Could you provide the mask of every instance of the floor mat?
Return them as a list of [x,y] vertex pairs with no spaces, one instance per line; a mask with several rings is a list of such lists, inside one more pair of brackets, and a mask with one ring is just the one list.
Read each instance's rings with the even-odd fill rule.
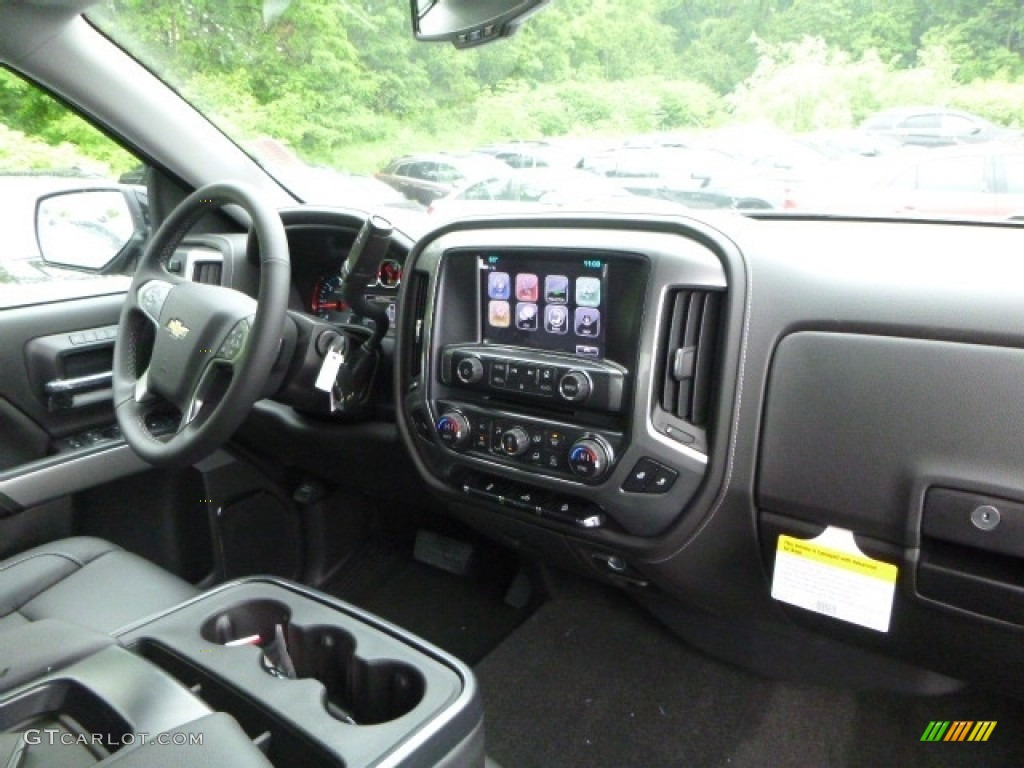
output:
[[[549,601],[476,668],[485,703],[487,752],[506,768],[713,766],[769,766],[776,768],[899,766],[1018,766],[1024,764],[1024,702],[977,693],[921,698],[878,693],[862,693],[770,681],[715,661],[687,647],[636,606],[617,594],[591,593]],[[987,743],[922,743],[921,738],[931,720],[993,720],[998,722]]]
[[365,544],[338,574],[334,575],[321,589],[398,625],[438,646],[471,665],[483,658],[530,615],[530,609],[512,607],[502,602],[508,579],[460,577],[413,560],[410,548],[385,540],[374,539]]

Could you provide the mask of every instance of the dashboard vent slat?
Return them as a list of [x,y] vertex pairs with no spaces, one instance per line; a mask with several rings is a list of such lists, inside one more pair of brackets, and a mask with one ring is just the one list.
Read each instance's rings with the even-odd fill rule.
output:
[[714,367],[714,360],[717,350],[721,311],[721,293],[710,292],[705,295],[702,310],[693,379],[693,393],[690,405],[690,422],[698,426],[707,426],[712,390]]
[[723,295],[721,291],[701,289],[680,289],[673,292],[669,301],[667,330],[661,358],[661,388],[659,402],[662,410],[694,426],[703,427],[707,425],[713,385],[714,364],[718,339]]
[[211,285],[221,285],[222,265],[220,261],[199,261],[194,263],[192,278],[193,282]]
[[411,283],[408,288],[412,297],[411,307],[413,316],[408,321],[412,324],[408,326],[415,336],[411,348],[412,359],[408,361],[410,376],[414,378],[420,376],[422,372],[422,365],[424,324],[428,294],[428,279],[426,274],[418,271],[411,274]]

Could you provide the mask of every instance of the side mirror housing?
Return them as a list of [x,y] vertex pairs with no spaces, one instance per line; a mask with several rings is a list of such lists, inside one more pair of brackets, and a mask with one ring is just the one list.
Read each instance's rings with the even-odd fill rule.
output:
[[111,268],[130,244],[138,244],[145,237],[146,229],[144,205],[144,193],[131,186],[110,186],[59,191],[40,197],[36,205],[35,228],[40,254],[45,264],[63,268],[100,273]]

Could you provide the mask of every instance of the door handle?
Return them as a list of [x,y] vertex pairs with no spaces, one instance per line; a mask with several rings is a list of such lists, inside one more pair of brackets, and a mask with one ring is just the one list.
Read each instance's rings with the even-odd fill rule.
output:
[[81,407],[98,403],[112,396],[112,371],[107,371],[69,379],[57,379],[47,382],[44,387],[49,410],[53,411]]

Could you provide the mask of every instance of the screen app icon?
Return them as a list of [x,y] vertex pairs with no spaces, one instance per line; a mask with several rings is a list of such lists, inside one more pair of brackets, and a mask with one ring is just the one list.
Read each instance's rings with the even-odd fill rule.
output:
[[598,336],[600,332],[600,313],[598,310],[586,307],[579,307],[575,310],[574,321],[575,331],[578,336],[588,337],[592,338]]
[[488,295],[490,299],[497,300],[506,300],[510,298],[510,281],[509,274],[504,272],[488,272]]
[[521,330],[534,331],[538,329],[538,304],[529,302],[519,302],[516,307],[516,328]]
[[497,328],[507,328],[510,324],[510,316],[511,312],[509,302],[500,300],[490,300],[488,310],[488,320],[490,325]]
[[550,333],[557,334],[566,334],[568,330],[569,316],[569,310],[565,305],[551,304],[545,307],[545,330]]
[[599,307],[601,302],[601,282],[599,278],[593,277],[578,277],[576,280],[576,303],[581,306],[586,307]]
[[539,283],[537,275],[532,273],[520,273],[516,275],[516,284],[515,293],[517,301],[526,302],[536,302],[539,297]]
[[563,304],[568,303],[568,287],[569,281],[567,276],[563,275],[549,275],[545,277],[544,289],[545,299],[546,303]]

